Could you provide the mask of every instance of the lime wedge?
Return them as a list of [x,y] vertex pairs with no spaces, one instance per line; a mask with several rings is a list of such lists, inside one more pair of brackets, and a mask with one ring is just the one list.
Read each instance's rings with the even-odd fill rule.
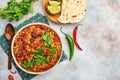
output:
[[60,4],[60,2],[56,1],[49,1],[49,5],[52,6],[59,6]]
[[60,6],[48,6],[48,10],[51,14],[55,14],[59,13],[61,9]]

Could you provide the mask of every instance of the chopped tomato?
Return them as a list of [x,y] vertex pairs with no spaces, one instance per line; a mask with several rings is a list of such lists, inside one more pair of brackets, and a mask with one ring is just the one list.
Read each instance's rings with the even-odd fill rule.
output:
[[30,46],[32,48],[37,48],[38,46],[38,44],[36,43],[31,43]]
[[18,54],[22,54],[22,50],[21,49],[18,53]]
[[49,65],[52,66],[55,64],[52,62],[50,62]]
[[38,43],[30,45],[34,48],[38,48],[39,47]]
[[49,56],[50,54],[50,50],[48,48],[44,48],[44,54],[45,56]]
[[30,52],[26,52],[27,55],[30,55],[32,53]]
[[23,39],[27,39],[28,34],[27,31],[24,35]]
[[26,54],[25,59],[28,59],[30,57],[27,55]]

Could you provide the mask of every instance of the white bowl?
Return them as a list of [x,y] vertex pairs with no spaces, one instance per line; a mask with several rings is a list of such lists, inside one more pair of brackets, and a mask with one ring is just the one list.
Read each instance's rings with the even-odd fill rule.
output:
[[[26,70],[19,65],[14,55],[13,51],[14,41],[19,32],[22,31],[25,28],[31,25],[36,25],[37,24],[37,25],[43,25],[43,26],[46,26],[50,28],[54,31],[56,32],[56,34],[59,36],[59,38],[61,37],[57,34],[57,32],[48,25],[45,24],[43,23],[32,23],[25,26],[20,29],[19,31],[15,34],[15,36],[13,37],[12,44],[11,44],[11,52],[12,52],[12,56],[16,64],[17,64],[18,67],[19,67],[21,70],[23,70],[23,71],[31,74],[43,74],[51,70],[51,69],[53,69],[59,62],[60,60],[62,55],[62,49],[61,49],[61,54],[59,59],[57,62],[54,66],[47,70],[42,72],[33,72]],[[60,38],[61,46],[62,46],[62,42]],[[61,48],[62,48],[62,47]]]

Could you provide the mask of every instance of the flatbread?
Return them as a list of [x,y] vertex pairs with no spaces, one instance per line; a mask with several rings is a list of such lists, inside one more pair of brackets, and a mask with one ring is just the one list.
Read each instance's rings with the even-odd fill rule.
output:
[[58,19],[59,22],[62,23],[73,23],[81,21],[84,16],[86,12],[86,0],[63,0],[61,7],[62,8],[60,17]]

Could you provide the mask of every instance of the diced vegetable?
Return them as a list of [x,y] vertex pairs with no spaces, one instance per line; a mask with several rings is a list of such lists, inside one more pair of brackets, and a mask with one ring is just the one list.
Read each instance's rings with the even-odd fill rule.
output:
[[49,56],[50,54],[50,50],[48,48],[44,48],[44,54],[45,56]]

